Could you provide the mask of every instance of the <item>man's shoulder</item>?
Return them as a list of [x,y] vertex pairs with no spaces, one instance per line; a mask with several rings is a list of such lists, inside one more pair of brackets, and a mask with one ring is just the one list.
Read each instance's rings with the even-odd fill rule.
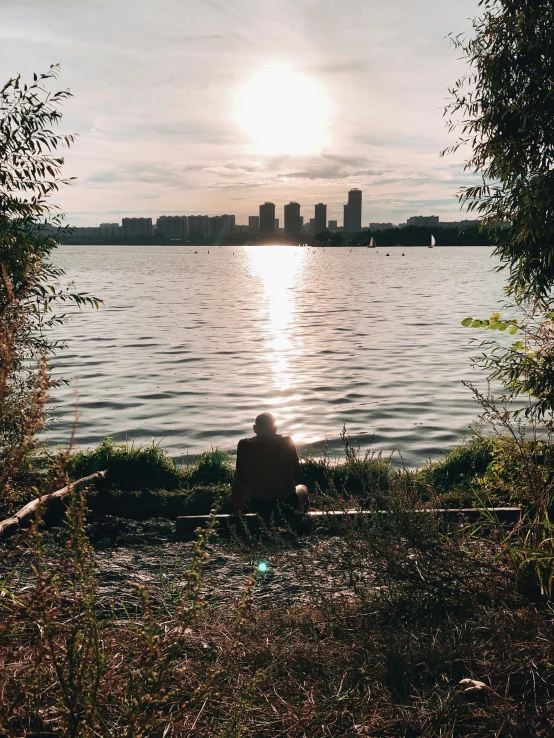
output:
[[255,439],[255,437],[251,438],[244,438],[240,440],[239,441],[237,445],[237,451],[242,448],[244,448],[250,445]]
[[290,436],[286,435],[275,434],[270,436],[254,436],[250,438],[243,438],[238,443],[237,449],[252,446],[258,446],[256,445],[266,446],[268,440],[278,445],[283,445],[296,448],[293,440]]

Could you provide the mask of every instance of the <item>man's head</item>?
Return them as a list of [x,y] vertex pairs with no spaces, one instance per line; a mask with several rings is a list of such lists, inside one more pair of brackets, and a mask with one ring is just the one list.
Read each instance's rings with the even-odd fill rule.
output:
[[256,435],[272,435],[276,433],[277,429],[275,418],[271,413],[265,412],[260,414],[256,417],[253,429]]

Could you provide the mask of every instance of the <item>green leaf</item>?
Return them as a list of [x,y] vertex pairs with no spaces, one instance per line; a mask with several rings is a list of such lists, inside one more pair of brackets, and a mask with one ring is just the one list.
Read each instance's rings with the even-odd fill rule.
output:
[[463,327],[467,327],[471,326],[472,322],[473,322],[473,318],[469,317],[460,322]]
[[471,326],[473,328],[481,328],[482,326],[482,321],[476,319],[472,321]]
[[508,332],[510,335],[514,335],[516,334],[518,329],[517,326],[513,325],[509,328]]

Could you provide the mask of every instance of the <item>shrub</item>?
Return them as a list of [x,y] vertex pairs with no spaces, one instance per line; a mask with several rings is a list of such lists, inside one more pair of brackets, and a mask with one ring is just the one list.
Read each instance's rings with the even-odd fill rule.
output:
[[233,469],[229,462],[228,455],[224,452],[218,449],[213,449],[203,453],[200,457],[187,471],[187,478],[190,485],[226,484],[231,482],[233,477]]
[[493,460],[498,441],[493,437],[485,437],[478,435],[473,435],[461,444],[447,453],[443,459],[429,463],[416,473],[416,478],[422,498],[428,500],[430,496],[450,499],[464,505],[471,506],[475,500],[473,491],[475,487],[481,485],[481,479]]
[[171,458],[156,444],[144,447],[117,443],[108,437],[95,449],[79,452],[70,456],[67,465],[69,474],[75,479],[106,469],[109,473],[109,484],[123,490],[159,489],[172,490],[186,487],[186,475],[176,467]]

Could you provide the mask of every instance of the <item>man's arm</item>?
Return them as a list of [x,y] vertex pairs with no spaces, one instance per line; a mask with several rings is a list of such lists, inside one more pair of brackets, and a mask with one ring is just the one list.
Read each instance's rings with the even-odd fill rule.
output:
[[236,466],[235,473],[232,485],[232,498],[233,512],[236,514],[242,512],[249,498],[243,461],[244,449],[244,444],[240,440],[237,447]]

